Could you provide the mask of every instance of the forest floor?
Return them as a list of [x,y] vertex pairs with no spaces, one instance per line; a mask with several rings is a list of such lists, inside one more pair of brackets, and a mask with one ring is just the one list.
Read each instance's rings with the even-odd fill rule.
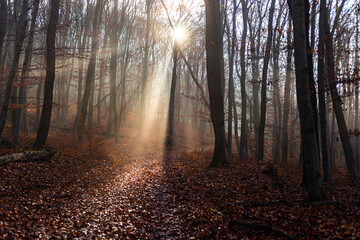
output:
[[[258,163],[251,159],[240,161],[235,159],[226,166],[218,169],[207,168],[211,157],[211,150],[186,151],[161,149],[157,146],[135,147],[135,140],[128,139],[121,141],[127,143],[115,144],[112,139],[96,136],[82,144],[77,144],[75,140],[70,138],[68,133],[50,135],[49,141],[58,152],[50,163],[13,163],[0,167],[0,239],[75,239],[262,239],[360,239],[360,182],[350,180],[344,171],[334,170],[332,188],[327,187],[326,201],[315,203],[306,202],[306,191],[300,187],[301,173],[294,164],[273,168],[270,163]],[[1,149],[1,155],[15,151]]]

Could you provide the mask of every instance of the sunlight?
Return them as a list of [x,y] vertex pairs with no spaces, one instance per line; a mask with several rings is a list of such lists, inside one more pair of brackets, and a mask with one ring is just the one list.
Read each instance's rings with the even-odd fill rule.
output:
[[178,43],[181,43],[185,41],[186,39],[186,29],[182,26],[175,26],[173,30],[172,31],[172,36],[174,40]]
[[169,99],[169,94],[166,90],[168,87],[168,68],[171,63],[171,54],[167,54],[162,63],[155,67],[154,72],[149,78],[149,86],[147,89],[147,93],[146,95],[148,99],[146,103],[146,120],[143,124],[143,137],[146,142],[150,143],[154,146],[156,145],[160,147],[164,142],[166,134],[166,128],[168,113],[168,100],[166,100],[164,105],[164,99]]

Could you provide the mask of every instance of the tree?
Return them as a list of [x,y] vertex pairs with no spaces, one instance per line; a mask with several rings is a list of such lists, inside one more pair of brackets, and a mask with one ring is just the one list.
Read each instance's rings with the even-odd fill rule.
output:
[[[114,6],[112,18],[111,34],[110,39],[111,50],[110,67],[110,113],[111,111],[114,119],[115,133],[115,142],[119,142],[119,136],[118,117],[116,103],[116,90],[117,68],[117,62],[118,54],[117,56],[118,48],[118,24],[117,26],[118,18],[118,0],[114,0]],[[111,117],[111,113],[110,116],[108,117]]]
[[153,3],[153,0],[146,0],[146,25],[144,53],[143,65],[142,74],[141,91],[140,110],[139,127],[140,133],[139,135],[142,140],[143,136],[143,126],[145,115],[145,105],[148,76],[149,54],[149,50],[150,46],[149,42],[150,38],[151,22],[151,11]]
[[221,55],[223,54],[219,45],[221,41],[220,40],[221,35],[220,26],[221,17],[220,16],[220,3],[216,0],[205,0],[206,11],[206,50],[207,76],[210,105],[210,113],[215,135],[215,145],[212,160],[210,166],[215,167],[223,166],[226,162],[226,144],[225,135],[224,112],[224,102],[222,88],[222,84],[224,77],[221,70]]
[[[350,142],[350,138],[345,119],[344,114],[342,110],[342,102],[337,89],[337,84],[335,76],[335,72],[334,65],[335,67],[333,46],[332,37],[332,32],[331,34],[328,20],[325,23],[325,31],[326,39],[325,37],[326,53],[326,60],[328,72],[328,83],[331,95],[333,106],[334,109],[339,131],[342,144],[345,156],[348,171],[349,171],[354,178],[358,177],[356,171],[355,159],[352,147]],[[325,19],[329,19],[327,15]],[[335,23],[336,25],[336,18]]]
[[268,30],[267,41],[265,51],[264,63],[262,75],[261,88],[261,106],[260,115],[259,132],[257,146],[257,157],[258,161],[263,161],[264,149],[265,122],[266,120],[266,104],[267,98],[266,94],[267,90],[267,77],[268,67],[270,59],[270,52],[273,34],[273,18],[275,7],[275,0],[272,0],[271,3],[269,15]]
[[241,0],[243,16],[243,30],[241,44],[240,55],[241,75],[240,79],[241,89],[241,99],[242,103],[241,112],[241,125],[240,150],[240,157],[244,157],[243,158],[247,156],[247,144],[248,140],[247,133],[247,99],[245,85],[246,79],[245,58],[246,44],[247,28],[248,24],[247,22],[248,16],[247,1],[243,0]]
[[167,128],[167,134],[166,145],[168,146],[172,146],[173,144],[174,124],[175,101],[175,95],[177,76],[178,55],[178,47],[175,39],[175,41],[173,49],[173,66],[171,82],[170,96],[169,103],[169,110]]
[[234,115],[235,119],[234,123],[235,133],[236,144],[239,156],[240,154],[239,150],[238,132],[237,128],[238,128],[237,114],[235,101],[234,80],[234,65],[236,41],[236,25],[237,19],[236,19],[238,7],[237,1],[235,0],[233,2],[232,26],[232,31],[231,36],[228,23],[226,18],[226,25],[229,30],[226,31],[228,40],[229,72],[228,83],[228,127],[227,150],[227,158],[230,159],[232,158],[232,143],[233,145],[232,137],[233,133],[232,132],[233,108],[234,110]]
[[359,8],[356,12],[356,34],[355,43],[356,41],[355,48],[356,48],[355,53],[355,69],[354,73],[356,81],[355,86],[355,131],[357,131],[357,133],[355,137],[355,153],[356,169],[359,170],[359,166],[360,152],[359,150],[360,146],[360,139],[358,130],[359,128],[359,51],[359,22]]
[[319,107],[320,119],[321,141],[321,146],[323,166],[324,176],[324,182],[330,182],[331,177],[330,174],[330,167],[328,149],[328,143],[327,122],[327,118],[326,114],[327,110],[326,107],[325,90],[326,84],[324,72],[325,64],[324,65],[325,55],[324,53],[325,47],[324,45],[325,35],[326,7],[326,0],[321,0],[320,5],[319,33],[319,46],[318,69],[318,83]]
[[6,33],[7,29],[7,12],[8,14],[7,7],[7,0],[0,0],[0,67],[4,66],[3,65],[2,60],[2,49]]
[[282,162],[286,162],[287,161],[288,151],[288,128],[290,101],[290,91],[291,79],[292,57],[292,51],[291,44],[292,46],[291,37],[292,30],[291,25],[291,17],[289,14],[289,29],[287,33],[287,49],[286,78],[285,82],[284,99],[283,121],[282,148]]
[[[33,4],[32,14],[31,19],[31,23],[29,37],[24,58],[23,66],[20,83],[19,96],[18,102],[19,106],[19,108],[17,111],[15,134],[13,137],[15,143],[16,142],[17,144],[19,133],[22,116],[22,112],[27,112],[27,108],[23,109],[24,104],[26,104],[26,91],[27,91],[24,80],[27,75],[31,60],[31,52],[33,47],[34,35],[35,28],[38,10],[39,8],[39,4],[40,0],[35,0]],[[26,121],[27,123],[27,118]]]
[[[260,48],[261,42],[261,37],[262,23],[265,17],[265,15],[262,10],[264,5],[260,2],[257,2],[256,7],[257,5],[258,19],[254,19],[253,15],[255,11],[251,11],[249,17],[249,28],[250,42],[251,48],[250,48],[252,76],[251,75],[252,81],[251,79],[252,85],[252,95],[253,100],[252,104],[253,118],[253,127],[256,143],[258,143],[259,129],[259,122],[260,124],[259,115],[259,93],[260,87],[259,74],[260,56],[261,46]],[[264,8],[267,9],[270,2],[268,0]],[[255,22],[257,23],[254,26],[251,24]]]
[[9,107],[9,103],[12,86],[16,73],[17,68],[19,64],[19,60],[22,47],[25,37],[27,22],[28,0],[24,0],[22,3],[21,13],[20,13],[16,28],[16,35],[14,49],[14,55],[5,88],[4,99],[2,105],[2,109],[0,115],[0,144],[1,142],[3,130],[5,126],[7,115]]
[[99,18],[102,5],[102,0],[97,0],[95,9],[95,13],[94,17],[92,37],[91,54],[90,59],[88,64],[88,68],[85,80],[85,87],[84,94],[82,99],[80,113],[78,116],[78,123],[79,123],[77,127],[78,139],[80,141],[82,140],[87,112],[89,101],[91,90],[93,86],[95,77],[95,71],[97,54],[98,40],[99,36],[98,35],[99,23],[100,19]]
[[43,147],[46,143],[47,138],[49,130],[52,110],[53,104],[53,92],[55,76],[56,58],[56,50],[55,46],[56,38],[56,32],[59,13],[60,1],[56,0],[51,0],[51,10],[49,22],[47,30],[46,44],[47,48],[46,61],[46,71],[45,86],[44,101],[38,128],[37,133],[36,139],[34,145],[39,148]]
[[280,142],[282,129],[281,128],[281,120],[282,106],[280,96],[280,75],[281,71],[279,63],[280,53],[280,47],[282,39],[282,33],[286,23],[287,18],[282,15],[286,1],[282,1],[280,7],[278,15],[276,21],[275,29],[273,39],[273,72],[273,107],[274,115],[273,113],[274,118],[273,125],[273,144],[272,148],[273,152],[272,157],[274,162],[279,162],[280,156]]
[[308,185],[309,200],[314,201],[319,201],[323,199],[322,181],[321,176],[315,125],[313,117],[313,111],[310,98],[308,57],[307,56],[307,37],[305,23],[305,5],[303,0],[288,0],[288,4],[292,15],[294,36],[295,61],[296,77],[296,89],[298,106],[300,119],[303,153],[303,160],[306,167],[306,175],[305,175]]

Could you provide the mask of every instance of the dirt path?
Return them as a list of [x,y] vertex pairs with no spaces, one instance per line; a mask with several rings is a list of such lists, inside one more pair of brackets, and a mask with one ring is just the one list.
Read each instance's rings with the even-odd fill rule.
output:
[[[111,238],[120,239],[178,239],[187,236],[183,227],[182,216],[187,216],[189,213],[182,209],[171,190],[171,184],[167,183],[165,160],[163,154],[159,154],[149,157],[140,157],[144,154],[136,154],[129,164],[117,169],[117,176],[111,181],[106,184],[101,184],[90,191],[84,191],[76,197],[63,193],[54,197],[50,196],[45,197],[47,191],[42,194],[44,201],[42,207],[35,208],[38,212],[35,224],[30,224],[30,228],[17,227],[18,234],[12,232],[12,236],[18,235],[43,238],[54,238],[107,239]],[[24,215],[32,215],[32,212],[28,212]],[[50,222],[50,225],[45,222]]]
[[[83,225],[78,229],[79,237],[95,237],[106,238],[110,237],[121,238],[153,238],[175,239],[182,235],[181,230],[181,221],[178,211],[179,207],[170,191],[170,187],[164,178],[165,174],[163,156],[159,155],[150,159],[146,158],[138,159],[132,164],[121,170],[113,183],[110,183],[99,190],[97,194],[93,195],[84,194],[81,200],[77,203],[75,203],[74,208],[78,206],[87,206],[83,211],[85,214],[80,214],[79,219],[85,216]],[[95,211],[94,204],[98,207]]]
[[[191,207],[183,207],[178,200],[170,180],[173,176],[167,172],[169,167],[168,160],[176,155],[165,157],[163,153],[156,149],[162,149],[157,146],[136,147],[135,142],[129,141],[124,144],[115,144],[110,140],[99,139],[91,142],[85,148],[75,145],[65,145],[55,146],[58,152],[52,164],[40,163],[16,163],[0,169],[0,239],[22,239],[27,238],[54,239],[71,239],[75,238],[84,239],[175,239],[192,237],[185,221],[192,214]],[[83,153],[78,151],[83,148]]]
[[[285,168],[278,168],[279,178],[273,177],[266,173],[268,166],[250,161],[243,162],[235,161],[220,169],[211,169],[207,168],[212,152],[201,151],[188,153],[178,152],[161,153],[153,150],[157,148],[138,149],[120,145],[104,144],[112,149],[103,149],[108,156],[106,161],[96,155],[93,159],[84,161],[85,157],[93,154],[74,156],[75,151],[69,160],[59,153],[52,164],[38,163],[16,163],[0,169],[0,239],[237,239],[242,236],[246,239],[285,239],[286,234],[297,239],[315,239],[343,237],[353,239],[360,237],[359,182],[347,182],[346,175],[341,174],[334,178],[338,180],[332,191],[328,193],[326,201],[314,204],[304,201],[306,193],[299,185],[301,178],[300,172],[289,165]],[[71,152],[69,148],[64,152]]]

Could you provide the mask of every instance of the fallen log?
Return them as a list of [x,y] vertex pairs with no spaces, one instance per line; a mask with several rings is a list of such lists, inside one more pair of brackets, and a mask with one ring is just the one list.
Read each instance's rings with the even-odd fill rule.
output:
[[0,158],[0,165],[4,165],[13,162],[22,162],[39,161],[50,162],[55,153],[55,151],[51,150],[50,151],[46,150],[41,150],[37,151],[27,151],[19,153],[15,153],[10,155],[2,156]]

